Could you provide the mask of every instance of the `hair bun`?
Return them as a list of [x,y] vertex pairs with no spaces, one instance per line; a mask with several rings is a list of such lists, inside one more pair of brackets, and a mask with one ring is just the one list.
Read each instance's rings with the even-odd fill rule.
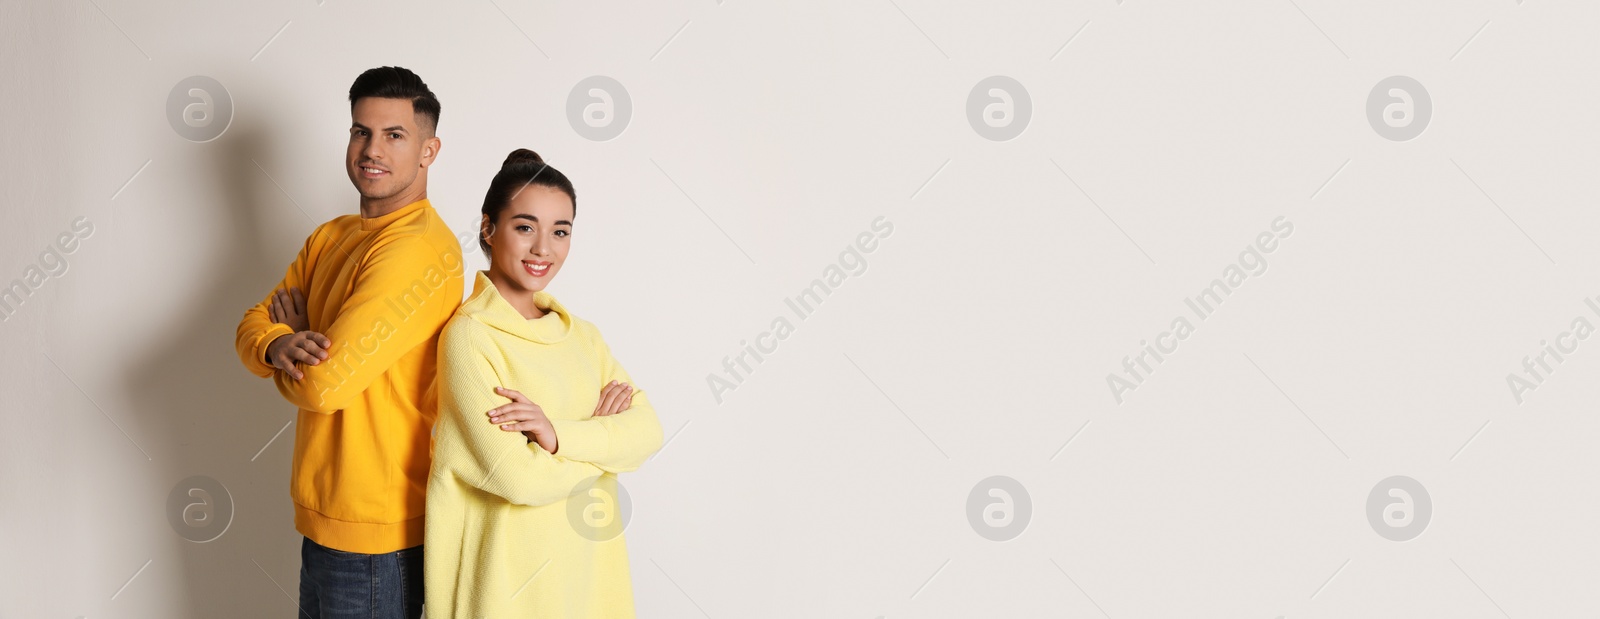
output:
[[519,148],[511,152],[504,161],[503,167],[526,163],[537,164],[545,163],[541,156],[531,150],[523,148]]

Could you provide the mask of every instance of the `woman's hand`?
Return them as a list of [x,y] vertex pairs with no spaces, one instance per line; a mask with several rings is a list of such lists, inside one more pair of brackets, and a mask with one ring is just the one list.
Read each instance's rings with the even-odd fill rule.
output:
[[287,325],[296,333],[309,330],[309,322],[305,298],[298,287],[294,287],[287,290],[280,290],[275,293],[269,306],[269,316],[274,322]]
[[513,401],[510,403],[487,411],[490,422],[500,426],[503,431],[523,433],[530,442],[536,442],[548,452],[554,454],[559,447],[553,426],[540,406],[532,402],[519,392],[501,387],[495,387],[496,393]]
[[612,415],[628,409],[631,405],[633,390],[632,386],[618,381],[613,381],[603,388],[596,409],[593,414],[595,417]]

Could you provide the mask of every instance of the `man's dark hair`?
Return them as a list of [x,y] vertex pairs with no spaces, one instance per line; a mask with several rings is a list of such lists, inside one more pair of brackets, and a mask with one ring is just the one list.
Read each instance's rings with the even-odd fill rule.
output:
[[349,98],[352,108],[359,99],[369,97],[400,99],[411,100],[415,114],[426,121],[418,124],[424,125],[427,132],[431,133],[436,130],[440,112],[440,103],[434,94],[418,75],[407,69],[400,67],[385,66],[367,70],[357,77],[349,90]]

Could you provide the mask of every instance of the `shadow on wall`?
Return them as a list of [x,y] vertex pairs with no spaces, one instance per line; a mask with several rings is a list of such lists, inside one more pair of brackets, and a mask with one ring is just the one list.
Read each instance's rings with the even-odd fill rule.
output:
[[207,248],[214,254],[192,256],[211,266],[205,275],[183,287],[184,297],[169,304],[175,311],[145,328],[144,341],[155,342],[128,371],[126,388],[137,424],[156,429],[163,444],[152,445],[158,485],[171,491],[166,500],[171,556],[180,563],[181,588],[159,596],[178,604],[174,617],[281,616],[297,605],[300,536],[293,527],[293,510],[288,494],[289,467],[295,435],[295,408],[282,399],[270,382],[252,375],[241,366],[233,347],[235,329],[246,308],[262,299],[278,283],[294,257],[260,238],[264,230],[282,229],[285,216],[305,221],[255,162],[268,166],[268,127],[238,117],[225,135],[206,147],[210,158],[197,161],[193,174],[212,174],[215,195],[228,196],[208,218],[217,222]]

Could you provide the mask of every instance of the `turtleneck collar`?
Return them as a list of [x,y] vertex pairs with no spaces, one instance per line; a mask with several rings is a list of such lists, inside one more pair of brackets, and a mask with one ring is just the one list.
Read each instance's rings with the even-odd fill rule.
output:
[[487,275],[487,271],[477,271],[472,294],[459,310],[478,321],[503,332],[531,342],[549,344],[560,342],[570,334],[573,328],[573,317],[563,305],[545,290],[535,292],[534,305],[547,313],[537,319],[527,319],[501,295]]

